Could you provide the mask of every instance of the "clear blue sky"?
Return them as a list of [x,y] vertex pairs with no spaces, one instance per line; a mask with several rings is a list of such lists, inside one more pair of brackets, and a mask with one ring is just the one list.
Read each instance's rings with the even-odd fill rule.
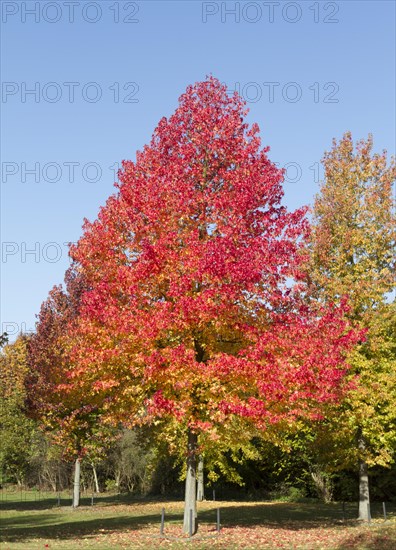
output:
[[148,142],[159,119],[172,113],[187,85],[203,79],[211,72],[231,89],[239,88],[250,104],[249,120],[259,122],[263,144],[271,146],[271,160],[289,166],[284,201],[291,209],[311,202],[318,189],[318,162],[335,137],[350,129],[357,140],[372,131],[376,150],[395,150],[395,3],[390,1],[288,2],[113,1],[10,2],[2,0],[2,210],[1,313],[2,331],[32,330],[41,304],[52,286],[61,282],[68,263],[66,243],[79,239],[83,217],[95,219],[99,207],[113,191],[114,167],[123,159],[134,159],[136,151]]

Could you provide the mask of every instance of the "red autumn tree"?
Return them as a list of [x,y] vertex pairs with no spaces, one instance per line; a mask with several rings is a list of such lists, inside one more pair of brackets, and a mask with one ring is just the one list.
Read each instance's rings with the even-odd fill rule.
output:
[[43,302],[36,325],[36,330],[29,340],[27,357],[29,367],[26,382],[27,410],[30,416],[40,421],[41,426],[49,435],[54,443],[61,449],[63,458],[75,461],[73,507],[79,506],[80,484],[80,463],[83,458],[89,459],[95,471],[94,460],[103,453],[109,440],[110,432],[100,424],[100,407],[92,399],[88,400],[85,393],[76,387],[73,392],[68,391],[68,386],[64,384],[69,369],[67,348],[65,348],[65,333],[72,327],[79,315],[80,298],[86,287],[82,277],[69,270],[66,274],[66,290],[57,285],[51,290],[47,299]]
[[161,119],[150,144],[137,154],[136,162],[124,161],[117,194],[110,197],[95,223],[85,222],[83,236],[71,250],[76,272],[84,275],[90,290],[84,293],[77,327],[68,333],[71,352],[70,386],[102,399],[105,417],[130,424],[162,419],[178,433],[188,433],[188,447],[184,531],[196,531],[195,476],[197,453],[209,442],[230,433],[242,438],[244,429],[251,424],[264,431],[293,422],[297,417],[318,416],[322,403],[336,398],[342,378],[343,353],[355,336],[346,329],[341,310],[320,311],[314,304],[304,305],[305,286],[300,272],[302,241],[307,231],[304,208],[290,213],[281,205],[283,173],[267,158],[268,147],[261,150],[258,125],[249,126],[243,119],[247,112],[240,96],[227,97],[226,88],[212,77],[188,88],[173,116]]

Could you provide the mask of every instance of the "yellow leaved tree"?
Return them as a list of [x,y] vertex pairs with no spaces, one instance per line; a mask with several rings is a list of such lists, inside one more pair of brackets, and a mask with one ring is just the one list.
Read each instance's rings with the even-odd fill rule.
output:
[[348,317],[356,327],[366,329],[366,339],[354,349],[349,359],[352,386],[345,400],[326,420],[326,437],[331,439],[337,462],[349,467],[352,463],[359,465],[359,519],[369,520],[369,493],[368,468],[374,465],[386,466],[394,462],[396,446],[396,352],[395,255],[396,226],[393,186],[396,175],[395,159],[388,161],[386,152],[374,154],[372,136],[353,144],[351,133],[347,132],[338,143],[334,139],[332,148],[323,158],[325,177],[314,203],[309,251],[308,272],[316,291],[324,300],[337,302],[347,295],[349,307]]

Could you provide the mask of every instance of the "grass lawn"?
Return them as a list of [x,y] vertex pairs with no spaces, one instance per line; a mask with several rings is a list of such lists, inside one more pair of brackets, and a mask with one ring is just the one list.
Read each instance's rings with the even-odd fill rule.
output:
[[[212,548],[235,549],[275,549],[279,548],[313,550],[325,549],[342,550],[351,548],[357,550],[394,550],[396,546],[396,508],[388,509],[389,514],[387,523],[381,517],[381,504],[374,505],[372,510],[373,520],[370,525],[363,525],[353,519],[356,515],[356,506],[346,505],[344,520],[341,504],[254,502],[204,502],[199,504],[199,533],[190,540],[182,535],[181,528],[183,513],[183,502],[136,500],[129,502],[125,499],[118,500],[102,496],[92,507],[89,499],[83,500],[83,506],[76,510],[70,508],[69,501],[62,500],[59,507],[56,499],[39,499],[32,492],[24,499],[9,495],[1,503],[2,542],[1,550],[27,549],[25,550],[94,548],[99,550],[125,548],[183,548],[206,549]],[[164,536],[160,537],[160,520],[162,506],[166,511]],[[216,507],[221,508],[221,532],[216,532]]]

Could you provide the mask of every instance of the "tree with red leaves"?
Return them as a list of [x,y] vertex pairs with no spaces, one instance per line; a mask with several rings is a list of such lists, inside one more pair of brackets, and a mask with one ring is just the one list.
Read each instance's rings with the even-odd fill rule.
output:
[[290,213],[281,205],[283,173],[267,158],[268,147],[261,150],[258,125],[248,126],[244,119],[247,112],[244,102],[237,94],[230,98],[219,81],[212,77],[187,89],[172,117],[160,121],[149,146],[138,152],[136,162],[123,161],[117,195],[110,197],[94,223],[85,222],[83,235],[71,251],[76,273],[83,274],[89,288],[83,295],[77,326],[68,332],[70,351],[69,387],[102,400],[104,417],[116,423],[163,422],[165,431],[186,434],[188,441],[184,532],[196,532],[196,456],[212,441],[229,433],[238,438],[250,425],[267,432],[292,424],[298,417],[318,418],[323,404],[338,397],[344,372],[343,359],[346,349],[356,338],[342,319],[343,308],[324,310],[305,300],[306,287],[301,270],[303,240],[308,231],[304,208]]
[[36,326],[36,331],[29,340],[27,358],[29,367],[25,382],[26,388],[26,403],[29,416],[39,421],[41,426],[51,437],[52,442],[61,449],[63,458],[74,461],[75,466],[73,500],[73,507],[79,506],[80,486],[80,463],[83,458],[88,458],[93,466],[96,458],[103,454],[109,441],[110,433],[100,422],[100,407],[91,399],[87,399],[87,395],[75,388],[73,392],[68,391],[68,386],[64,384],[69,369],[68,358],[68,351],[64,344],[66,332],[71,329],[79,315],[80,299],[81,295],[86,288],[83,278],[69,269],[66,275],[66,290],[57,285],[51,290],[47,299],[42,305]]

